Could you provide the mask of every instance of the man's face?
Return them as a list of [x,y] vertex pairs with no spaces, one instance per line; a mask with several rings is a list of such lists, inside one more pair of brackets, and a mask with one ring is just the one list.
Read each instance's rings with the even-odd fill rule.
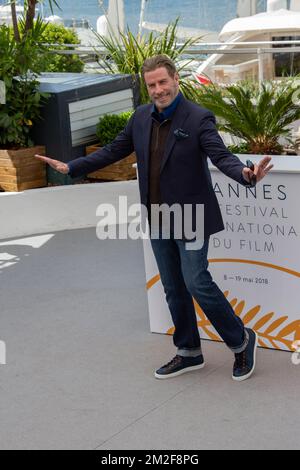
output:
[[161,67],[153,71],[147,72],[144,74],[144,78],[150,98],[157,108],[160,113],[171,104],[176,97],[179,91],[179,77],[177,72],[173,78],[172,78],[165,67]]

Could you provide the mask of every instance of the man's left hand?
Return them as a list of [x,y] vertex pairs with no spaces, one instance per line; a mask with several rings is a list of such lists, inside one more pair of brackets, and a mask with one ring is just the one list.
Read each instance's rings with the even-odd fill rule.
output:
[[252,178],[254,174],[256,178],[256,182],[258,182],[264,178],[267,174],[274,166],[273,164],[270,164],[271,158],[270,156],[265,156],[258,164],[254,164],[254,171],[249,168],[245,167],[242,171],[243,178],[244,178],[249,184]]

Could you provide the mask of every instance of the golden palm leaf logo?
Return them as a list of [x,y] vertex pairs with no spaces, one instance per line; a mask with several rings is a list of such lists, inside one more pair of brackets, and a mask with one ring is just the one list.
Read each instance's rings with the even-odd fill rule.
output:
[[[300,340],[300,319],[289,323],[288,320],[288,316],[284,316],[274,319],[275,315],[275,312],[270,312],[265,314],[257,320],[251,328],[258,334],[259,339],[258,341],[260,346],[266,348],[272,348],[280,350],[284,346],[291,351],[294,351],[293,344],[296,341]],[[257,317],[261,315],[261,307],[259,304],[247,309],[245,300],[238,301],[237,297],[231,300],[228,299],[235,312],[242,320],[245,326],[249,325]],[[194,299],[195,311],[199,319],[197,323],[199,328],[201,328],[211,340],[218,341],[223,341],[215,331],[212,331],[212,326],[202,309]],[[175,327],[168,329],[167,334],[174,335]],[[227,299],[229,296],[229,291],[225,291],[224,294]]]

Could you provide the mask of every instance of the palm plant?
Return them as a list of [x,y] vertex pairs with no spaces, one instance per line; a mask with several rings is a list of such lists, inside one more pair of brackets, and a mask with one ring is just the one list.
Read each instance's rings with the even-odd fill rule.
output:
[[218,125],[219,130],[226,132],[242,140],[249,153],[256,154],[282,154],[283,148],[279,141],[280,137],[284,137],[288,140],[291,135],[291,130],[288,126],[300,118],[300,108],[294,99],[295,91],[292,81],[277,83],[267,82],[257,85],[242,82],[229,86],[224,89],[215,85],[201,87],[197,93],[197,99],[199,103],[211,111],[221,119]]
[[[152,32],[148,35],[139,35],[136,37],[128,28],[126,33],[120,33],[120,40],[111,34],[109,38],[95,33],[98,39],[100,45],[109,54],[106,57],[98,56],[98,63],[101,59],[101,65],[107,73],[114,73],[129,74],[138,77],[140,84],[140,93],[141,103],[147,103],[149,99],[146,87],[141,76],[141,68],[145,59],[158,54],[164,54],[170,57],[177,65],[178,72],[180,73],[186,70],[191,60],[182,65],[178,64],[179,57],[186,52],[188,48],[201,40],[201,37],[187,39],[183,44],[179,46],[177,40],[177,29],[179,18],[177,18],[174,23],[170,23],[161,34],[156,35]],[[184,95],[189,97],[192,93],[192,85],[184,78],[180,78],[180,83],[181,89]],[[95,48],[96,53],[98,48]]]
[[[34,29],[34,21],[36,9],[36,5],[43,3],[44,0],[24,0],[24,11],[25,11],[23,32],[25,36]],[[17,17],[16,10],[16,0],[10,0],[12,19],[14,34],[15,39],[17,42],[21,42],[21,35],[19,30]],[[53,13],[53,6],[60,8],[56,0],[48,0],[48,3],[52,13]]]

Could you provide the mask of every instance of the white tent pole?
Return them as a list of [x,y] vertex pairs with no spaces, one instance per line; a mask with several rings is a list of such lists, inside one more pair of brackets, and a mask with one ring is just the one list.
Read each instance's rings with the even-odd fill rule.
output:
[[263,52],[261,48],[258,48],[257,51],[258,58],[259,76],[259,81],[260,85],[263,81],[264,79],[264,61]]
[[139,28],[138,33],[140,37],[142,31],[144,18],[145,9],[146,1],[148,0],[142,0],[141,2],[140,17],[139,24]]

